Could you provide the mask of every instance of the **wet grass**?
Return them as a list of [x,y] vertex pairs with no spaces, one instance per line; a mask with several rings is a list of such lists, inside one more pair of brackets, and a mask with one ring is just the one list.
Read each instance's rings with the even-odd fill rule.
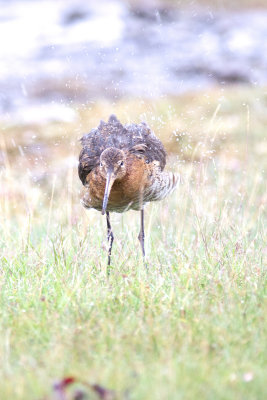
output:
[[[0,318],[1,399],[51,399],[51,386],[56,379],[70,375],[114,389],[122,399],[264,399],[266,395],[266,263],[267,259],[266,234],[266,169],[267,165],[266,118],[267,99],[265,89],[236,89],[219,93],[215,91],[150,102],[125,101],[112,105],[104,102],[92,105],[90,109],[77,109],[77,121],[67,124],[52,123],[44,126],[1,126],[2,166],[1,170],[0,225],[1,271]],[[172,152],[169,161],[170,167],[181,174],[182,183],[169,199],[146,207],[146,242],[149,270],[144,269],[138,242],[139,214],[132,211],[122,215],[111,214],[115,237],[112,268],[108,279],[106,273],[106,254],[105,221],[99,212],[83,210],[79,203],[79,184],[74,163],[78,153],[77,138],[85,131],[96,125],[100,117],[105,119],[113,111],[125,122],[146,119]]]

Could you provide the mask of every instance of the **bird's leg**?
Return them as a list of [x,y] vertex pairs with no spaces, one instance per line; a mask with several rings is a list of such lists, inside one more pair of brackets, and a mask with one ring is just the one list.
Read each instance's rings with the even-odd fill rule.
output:
[[138,237],[139,240],[141,245],[142,251],[143,259],[145,259],[145,253],[144,240],[145,236],[144,231],[144,210],[142,207],[141,212],[141,218],[140,223],[141,221],[140,231]]
[[111,260],[112,245],[113,243],[114,237],[111,226],[110,221],[110,216],[108,211],[106,211],[107,229],[107,237],[109,245],[108,254],[108,266],[110,266]]

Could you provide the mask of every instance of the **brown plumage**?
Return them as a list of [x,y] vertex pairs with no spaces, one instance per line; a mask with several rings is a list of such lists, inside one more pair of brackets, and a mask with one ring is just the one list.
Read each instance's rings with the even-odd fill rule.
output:
[[111,114],[108,123],[101,121],[98,128],[92,129],[90,133],[83,136],[81,140],[82,148],[80,154],[78,171],[80,179],[85,187],[81,203],[87,208],[93,208],[106,213],[109,245],[108,266],[110,264],[113,235],[111,228],[109,212],[123,212],[132,209],[141,211],[141,229],[139,235],[143,256],[145,256],[144,243],[144,205],[150,201],[161,200],[173,190],[177,183],[177,178],[171,173],[163,171],[166,163],[166,152],[161,142],[154,134],[145,123],[122,125],[115,116]]

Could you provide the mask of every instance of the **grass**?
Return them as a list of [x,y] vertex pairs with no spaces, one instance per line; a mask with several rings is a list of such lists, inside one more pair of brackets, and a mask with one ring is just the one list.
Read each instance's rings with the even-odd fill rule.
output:
[[[54,381],[69,375],[114,389],[119,399],[214,399],[257,400],[266,398],[266,263],[267,259],[266,234],[266,172],[267,162],[266,121],[267,95],[264,89],[237,89],[214,91],[155,101],[121,101],[114,105],[104,102],[77,110],[77,121],[67,124],[51,123],[47,125],[1,126],[2,167],[1,171],[0,224],[1,271],[0,280],[0,323],[1,399],[52,399],[51,388]],[[110,278],[106,274],[106,254],[105,221],[99,212],[83,210],[79,203],[79,185],[75,162],[78,155],[77,137],[114,111],[125,122],[146,119],[163,141],[170,152],[169,167],[181,174],[182,183],[169,199],[146,207],[146,242],[149,270],[144,269],[138,242],[139,214],[133,211],[121,215],[111,214],[115,238]]]

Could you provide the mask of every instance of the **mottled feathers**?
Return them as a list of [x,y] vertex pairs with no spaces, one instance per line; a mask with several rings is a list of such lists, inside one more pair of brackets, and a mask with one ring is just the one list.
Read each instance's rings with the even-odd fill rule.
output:
[[115,115],[111,115],[107,123],[101,121],[97,129],[93,129],[87,134],[82,137],[81,142],[83,147],[80,154],[78,172],[82,183],[85,184],[87,175],[96,167],[98,166],[101,153],[107,148],[114,147],[136,155],[139,158],[144,158],[146,163],[157,161],[161,170],[164,169],[166,162],[166,152],[161,142],[145,123],[135,124],[130,124],[122,125]]

